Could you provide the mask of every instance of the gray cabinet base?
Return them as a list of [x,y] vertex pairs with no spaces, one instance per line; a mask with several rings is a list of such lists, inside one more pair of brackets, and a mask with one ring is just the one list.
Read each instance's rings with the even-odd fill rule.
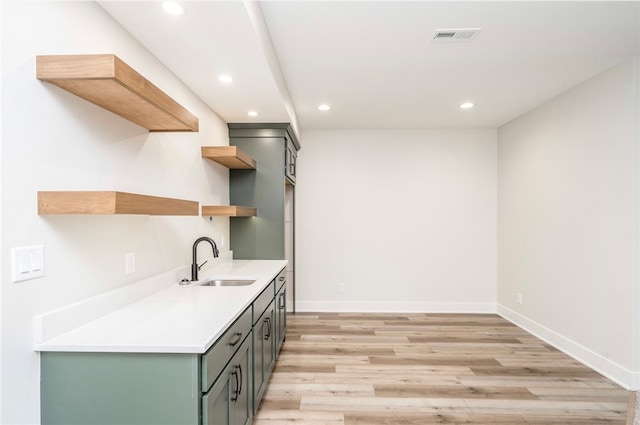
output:
[[193,354],[125,353],[85,353],[41,352],[41,414],[42,424],[88,425],[93,424],[186,424],[200,424],[200,404],[198,355]]
[[251,370],[252,363],[251,358],[252,337],[249,335],[220,375],[218,379],[203,397],[203,425],[249,425],[252,421],[253,414],[252,405],[253,404]]

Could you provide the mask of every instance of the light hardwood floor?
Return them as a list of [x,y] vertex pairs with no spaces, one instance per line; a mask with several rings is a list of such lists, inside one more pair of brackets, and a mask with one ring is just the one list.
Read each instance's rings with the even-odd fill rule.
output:
[[592,370],[497,315],[461,314],[298,314],[288,316],[287,338],[254,424],[259,425],[301,424],[308,425],[394,425],[398,424],[557,425],[626,424],[628,392]]

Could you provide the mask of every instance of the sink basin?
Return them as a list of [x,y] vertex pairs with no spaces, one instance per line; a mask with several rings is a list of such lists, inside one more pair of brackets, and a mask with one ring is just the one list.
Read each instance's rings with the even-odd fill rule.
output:
[[214,286],[218,287],[229,286],[246,286],[255,283],[255,280],[243,279],[210,279],[198,284],[201,286]]

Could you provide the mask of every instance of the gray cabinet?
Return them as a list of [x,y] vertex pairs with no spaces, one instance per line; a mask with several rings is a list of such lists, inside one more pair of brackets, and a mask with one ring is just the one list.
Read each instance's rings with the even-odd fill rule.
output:
[[250,425],[253,412],[252,369],[252,305],[246,309],[205,354],[119,353],[41,352],[41,424],[89,425],[98,424],[201,425]]
[[[254,388],[254,414],[257,412],[283,343],[286,329],[286,269],[283,269],[263,292],[256,299],[254,303],[254,318],[259,314],[258,318],[254,320],[253,330]],[[263,314],[258,313],[264,308]]]
[[286,293],[287,288],[286,281],[286,272],[281,272],[276,280],[276,288],[279,288],[276,293],[274,303],[275,301],[275,315],[276,331],[275,329],[276,358],[278,357],[284,343],[286,335],[286,304],[287,300]]
[[202,414],[202,425],[246,425],[250,423],[253,412],[252,373],[252,307],[248,307],[201,358]]
[[289,124],[237,124],[229,123],[229,145],[238,147],[256,160],[256,170],[230,170],[230,204],[235,205],[244,205],[257,208],[257,217],[247,218],[236,217],[230,219],[230,246],[236,259],[287,259],[289,275],[287,280],[291,291],[291,306],[295,312],[295,260],[294,256],[295,234],[294,230],[295,210],[295,186],[297,170],[297,154],[301,146]]
[[254,319],[253,326],[253,372],[254,394],[253,400],[254,412],[257,412],[259,405],[275,363],[275,318],[274,306],[275,280],[273,280],[261,293],[255,300],[253,304]]
[[41,424],[81,425],[96,424],[129,425],[134,424],[199,425],[201,412],[199,363],[200,356],[195,354],[127,353],[53,352],[41,352]]
[[283,338],[283,309],[276,310],[284,301],[276,295],[286,288],[284,268],[224,332],[205,354],[178,353],[141,353],[41,352],[41,424],[87,425],[92,424],[131,425],[136,424],[163,425],[249,425],[262,397],[274,366],[277,353],[281,346],[275,343]]
[[202,424],[207,425],[250,425],[253,413],[252,406],[251,375],[251,337],[247,337],[207,393],[202,396]]
[[253,358],[254,362],[253,367],[254,391],[254,414],[258,410],[260,402],[264,394],[270,376],[275,364],[275,325],[274,302],[273,299],[267,308],[258,319],[254,325],[253,340]]
[[297,148],[291,140],[287,140],[285,148],[285,177],[289,183],[295,185],[296,171],[297,152]]
[[231,399],[232,385],[238,385],[235,376],[231,380],[231,372],[235,370],[230,366],[224,370],[223,378],[221,377],[211,389],[203,398],[203,424],[210,424],[227,425],[231,424],[232,410],[232,403]]

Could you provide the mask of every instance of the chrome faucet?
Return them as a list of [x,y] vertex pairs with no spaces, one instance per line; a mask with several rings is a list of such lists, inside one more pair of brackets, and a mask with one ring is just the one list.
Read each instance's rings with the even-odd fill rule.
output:
[[191,280],[192,281],[198,281],[198,272],[200,269],[207,261],[204,262],[200,265],[197,264],[197,247],[200,242],[204,241],[208,242],[211,246],[213,251],[213,257],[216,258],[219,256],[219,251],[215,242],[212,238],[204,236],[199,238],[194,242],[192,250]]

